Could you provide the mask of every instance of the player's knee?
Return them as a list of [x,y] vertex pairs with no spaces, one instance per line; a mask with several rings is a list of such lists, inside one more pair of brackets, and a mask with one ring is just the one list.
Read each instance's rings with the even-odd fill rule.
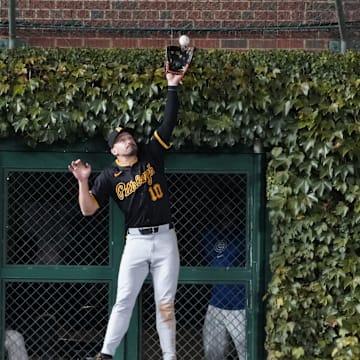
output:
[[161,316],[164,321],[172,321],[174,318],[174,303],[172,302],[170,303],[161,303],[159,306]]

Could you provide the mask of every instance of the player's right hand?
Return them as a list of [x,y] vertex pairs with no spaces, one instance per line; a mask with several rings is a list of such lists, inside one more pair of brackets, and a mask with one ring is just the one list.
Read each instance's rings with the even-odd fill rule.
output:
[[69,170],[74,176],[77,180],[82,181],[88,180],[89,177],[91,173],[91,165],[88,163],[84,163],[79,159],[72,161],[70,165],[67,166]]
[[169,86],[177,86],[180,82],[184,76],[185,74],[185,72],[181,74],[175,74],[167,72],[166,75],[166,76],[168,83]]

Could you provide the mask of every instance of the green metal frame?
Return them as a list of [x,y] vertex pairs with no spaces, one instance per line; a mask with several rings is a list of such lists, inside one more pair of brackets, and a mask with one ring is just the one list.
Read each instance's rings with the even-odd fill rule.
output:
[[[1,236],[0,241],[0,304],[5,304],[5,294],[4,290],[3,271],[4,246],[2,239],[4,238],[4,231],[5,231],[3,223],[3,216],[1,216],[4,212],[4,173],[2,169],[2,164],[1,159],[2,157],[0,155],[0,232]],[[3,326],[0,326],[0,359],[2,360],[2,355],[4,352],[5,335],[3,330]],[[5,324],[5,314],[4,309],[2,306],[0,309],[0,324]]]
[[[264,155],[249,153],[170,153],[166,160],[166,170],[170,173],[237,173],[246,174],[248,186],[247,205],[250,258],[246,269],[233,268],[229,269],[215,269],[208,267],[182,267],[180,271],[179,283],[213,283],[217,281],[229,282],[242,280],[248,284],[249,291],[248,312],[248,351],[249,359],[259,359],[264,358],[264,350],[258,345],[263,342],[264,309],[262,298],[265,286],[267,256],[268,248],[265,243],[266,237],[266,232],[264,192]],[[115,298],[119,261],[123,246],[123,234],[124,228],[121,213],[112,203],[110,209],[110,262],[108,266],[90,266],[86,267],[66,266],[5,265],[4,250],[0,259],[0,301],[4,304],[4,287],[5,281],[15,281],[19,279],[27,281],[39,281],[43,280],[60,281],[97,281],[110,283],[109,313]],[[73,159],[80,158],[92,164],[94,170],[100,170],[113,160],[107,152],[90,152],[86,149],[77,149],[73,151],[18,151],[0,149],[0,187],[4,190],[5,170],[62,171],[67,171],[67,166]],[[139,329],[141,325],[141,307],[138,303],[134,311],[126,339],[118,349],[115,359],[119,360],[139,358]],[[3,190],[0,194],[0,220],[1,234],[0,243],[1,249],[5,250],[4,237],[4,204],[5,198]],[[4,306],[0,310],[0,320],[4,321]],[[0,326],[0,339],[4,340],[3,330]],[[3,340],[0,346],[1,355],[3,352]]]
[[[214,283],[221,281],[223,283],[242,280],[248,283],[249,292],[248,323],[247,331],[249,359],[255,360],[264,358],[264,349],[258,345],[264,343],[264,308],[261,295],[264,294],[266,265],[267,260],[265,239],[266,229],[264,192],[265,188],[264,165],[264,155],[258,154],[226,154],[222,153],[208,154],[180,154],[176,153],[169,156],[166,162],[166,172],[171,173],[239,173],[247,175],[248,183],[248,206],[247,213],[249,217],[248,222],[249,241],[250,251],[249,267],[245,269],[234,268],[226,269],[216,269],[209,267],[181,267],[179,277],[179,284]],[[133,320],[128,332],[127,339],[128,344],[125,359],[138,359],[139,354],[138,343],[139,330],[141,319],[141,307],[139,303],[134,311]],[[120,355],[116,360],[124,360]]]
[[262,267],[263,255],[263,241],[261,237],[261,231],[264,225],[262,222],[264,209],[262,206],[263,201],[262,184],[263,180],[262,155],[254,154],[215,154],[209,155],[203,154],[197,155],[191,154],[185,156],[180,154],[172,157],[169,166],[168,172],[186,172],[199,173],[203,172],[224,173],[241,173],[247,175],[248,183],[247,205],[249,242],[250,249],[249,254],[251,259],[247,262],[250,266],[246,269],[240,269],[236,268],[219,270],[211,268],[181,268],[179,282],[194,282],[194,275],[197,277],[196,282],[201,282],[212,283],[218,281],[226,282],[231,280],[236,281],[242,280],[247,281],[251,288],[248,311],[248,348],[249,359],[258,359],[263,358],[261,350],[258,345],[258,340],[262,335],[261,326],[259,326],[260,319],[259,314],[262,309],[262,302],[258,295],[262,293],[261,275],[263,271]]
[[[5,193],[0,206],[0,220],[1,232],[0,245],[2,250],[2,254],[0,262],[1,280],[1,299],[4,300],[4,286],[5,282],[18,280],[25,281],[42,281],[51,279],[54,282],[60,281],[69,282],[85,282],[89,281],[108,282],[110,286],[109,311],[115,295],[117,280],[117,271],[119,264],[119,258],[117,254],[121,253],[122,249],[122,242],[115,241],[115,237],[122,238],[123,226],[123,221],[111,221],[114,216],[118,219],[123,219],[120,212],[115,206],[110,206],[110,239],[111,244],[110,249],[110,260],[108,266],[90,266],[86,267],[62,265],[53,266],[35,265],[12,265],[6,266],[5,262],[4,223],[4,213]],[[59,152],[55,151],[49,152],[30,151],[26,152],[19,151],[0,151],[0,155],[1,187],[4,188],[5,175],[5,171],[12,170],[51,171],[57,171],[62,172],[67,171],[67,165],[74,159],[81,157],[87,161],[91,161],[94,171],[102,169],[112,158],[107,154],[79,152]],[[4,322],[4,306],[0,310],[0,317]],[[0,326],[0,336],[4,340],[3,328]],[[3,347],[4,341],[2,341],[0,346],[1,354],[3,354]],[[118,350],[123,352],[123,344]],[[89,154],[92,160],[86,159]],[[6,303],[1,300],[1,304]]]

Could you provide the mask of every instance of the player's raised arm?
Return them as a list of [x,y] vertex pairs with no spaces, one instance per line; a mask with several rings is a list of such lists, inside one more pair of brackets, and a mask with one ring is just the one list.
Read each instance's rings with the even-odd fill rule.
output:
[[168,145],[171,137],[172,132],[177,123],[177,119],[179,106],[178,91],[178,86],[180,82],[184,75],[175,74],[171,73],[166,73],[166,77],[168,81],[168,85],[166,103],[162,122],[159,127],[155,132],[154,135],[160,144],[163,144],[163,147],[166,149],[171,146]]
[[79,189],[79,193],[78,198],[79,204],[81,211],[84,216],[89,216],[94,214],[98,208],[98,206],[92,197],[89,191],[89,184],[88,180],[91,172],[91,165],[87,163],[84,164],[80,159],[75,160],[71,162],[71,163],[68,167],[69,170],[74,176],[78,181]]

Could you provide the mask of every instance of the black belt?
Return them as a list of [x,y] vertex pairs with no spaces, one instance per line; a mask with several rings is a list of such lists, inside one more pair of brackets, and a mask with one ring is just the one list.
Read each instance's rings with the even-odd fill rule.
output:
[[171,222],[170,224],[166,224],[152,227],[132,228],[128,228],[127,233],[128,234],[134,235],[136,234],[145,235],[149,235],[160,232],[172,229],[174,228],[174,226]]

